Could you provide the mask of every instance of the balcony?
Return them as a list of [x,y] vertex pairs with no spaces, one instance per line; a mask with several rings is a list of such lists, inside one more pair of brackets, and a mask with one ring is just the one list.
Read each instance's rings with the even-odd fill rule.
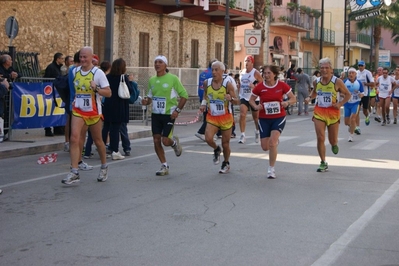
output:
[[[357,43],[359,46],[360,47],[367,48],[364,46],[370,46],[373,41],[373,47],[374,45],[374,41],[371,35],[366,34],[362,33],[358,33],[352,32],[350,35],[351,46],[356,46]],[[379,44],[379,48],[382,49],[383,49],[383,39],[381,39]]]
[[[320,40],[320,36],[321,30],[320,32],[320,27],[316,26],[315,26],[314,30],[306,33],[303,37],[302,35],[302,40],[307,41],[315,42],[319,42]],[[333,45],[335,45],[335,31],[328,29],[324,28],[323,31],[323,43]]]
[[313,29],[314,20],[314,16],[308,14],[301,10],[280,6],[273,6],[271,11],[270,22],[270,26],[282,28],[288,30],[299,32],[307,32]]
[[[179,14],[179,16],[198,21],[213,23],[220,26],[225,26],[226,0],[209,0],[209,10],[204,10],[204,7],[198,5],[196,0],[142,0],[138,1],[128,0],[115,0],[115,6],[123,6],[130,7],[134,9],[157,14],[173,14],[171,13]],[[229,10],[230,16],[230,26],[234,27],[254,22],[253,21],[253,0],[230,0]],[[93,2],[105,3],[107,0],[93,0]]]

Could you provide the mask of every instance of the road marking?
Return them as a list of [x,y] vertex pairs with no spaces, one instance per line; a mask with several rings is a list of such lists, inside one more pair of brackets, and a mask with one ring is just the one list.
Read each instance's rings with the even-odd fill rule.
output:
[[369,150],[374,150],[386,143],[390,141],[388,140],[373,140],[367,139],[351,147],[351,149]]
[[[307,142],[303,143],[297,146],[306,147],[317,147],[317,139]],[[330,144],[329,143],[328,138],[325,139],[325,144],[326,146]],[[338,138],[338,142],[339,141],[343,140],[343,138]]]
[[290,123],[294,123],[298,122],[307,121],[307,120],[311,121],[311,116],[304,118],[299,118],[287,119],[287,122]]
[[385,206],[395,195],[399,189],[399,178],[384,192],[369,209],[365,211],[361,217],[348,227],[344,234],[334,242],[324,254],[317,260],[311,266],[328,266],[333,264],[342,254],[347,248],[349,244],[361,234],[364,229],[370,222]]
[[[68,174],[70,172],[62,172],[64,173],[60,173],[39,177],[30,179],[16,182],[8,183],[9,184],[0,185],[1,188],[4,188],[18,185],[25,184],[33,182],[51,178],[59,176]],[[151,153],[149,154],[143,155],[127,158],[129,157],[125,157],[125,159],[121,160],[114,160],[107,162],[108,165],[112,165],[118,163],[123,163],[121,162],[144,158],[156,155],[156,153]],[[165,150],[165,153],[174,152],[174,150],[172,149],[167,149],[169,150]],[[101,164],[97,164],[99,165],[93,165],[93,168],[97,168],[101,166]],[[192,147],[193,146],[186,146],[183,148],[188,149]]]

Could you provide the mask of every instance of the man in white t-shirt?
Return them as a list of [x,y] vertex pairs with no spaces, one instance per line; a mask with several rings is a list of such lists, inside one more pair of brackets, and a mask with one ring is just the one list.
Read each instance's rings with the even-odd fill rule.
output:
[[378,77],[377,82],[377,87],[379,91],[379,104],[381,108],[382,115],[382,119],[381,126],[385,126],[386,124],[390,124],[390,120],[389,113],[390,108],[391,96],[393,91],[397,86],[397,85],[394,78],[393,77],[388,75],[389,71],[388,68],[383,68],[382,74],[384,74],[382,76]]
[[362,106],[363,112],[366,118],[365,123],[367,127],[370,123],[369,107],[370,99],[370,92],[371,88],[375,85],[373,76],[371,72],[369,70],[365,69],[365,62],[361,60],[358,63],[357,80],[359,80],[363,85],[364,92],[364,96],[361,99],[360,104],[359,111],[356,118],[356,124],[355,133],[358,135],[362,134],[361,133],[360,126],[360,114],[359,116],[360,109]]

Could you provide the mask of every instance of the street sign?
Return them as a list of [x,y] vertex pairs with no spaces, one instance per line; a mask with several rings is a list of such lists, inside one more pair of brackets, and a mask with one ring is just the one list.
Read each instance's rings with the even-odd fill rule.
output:
[[390,50],[379,50],[379,59],[378,66],[385,67],[389,68],[391,65],[391,61]]
[[5,26],[6,34],[10,39],[14,39],[17,36],[19,27],[18,28],[18,23],[15,17],[14,16],[10,16],[6,21]]
[[256,30],[246,29],[245,32],[244,41],[244,45],[245,47],[256,48],[261,46],[261,30]]
[[248,48],[247,46],[246,50],[246,54],[253,55],[259,55],[259,48]]

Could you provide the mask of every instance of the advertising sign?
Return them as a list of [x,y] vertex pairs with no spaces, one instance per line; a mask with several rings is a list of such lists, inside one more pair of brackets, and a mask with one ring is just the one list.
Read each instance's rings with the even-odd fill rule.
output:
[[379,50],[379,59],[378,66],[390,68],[391,66],[391,61],[390,50]]
[[56,107],[54,103],[53,93],[56,93],[56,100],[59,106],[61,106],[62,101],[58,94],[54,91],[50,82],[34,83],[26,83],[14,82],[13,87],[12,94],[14,106],[14,120],[12,126],[13,129],[17,129],[40,128],[56,126],[64,126],[66,122],[66,116],[65,109]]

